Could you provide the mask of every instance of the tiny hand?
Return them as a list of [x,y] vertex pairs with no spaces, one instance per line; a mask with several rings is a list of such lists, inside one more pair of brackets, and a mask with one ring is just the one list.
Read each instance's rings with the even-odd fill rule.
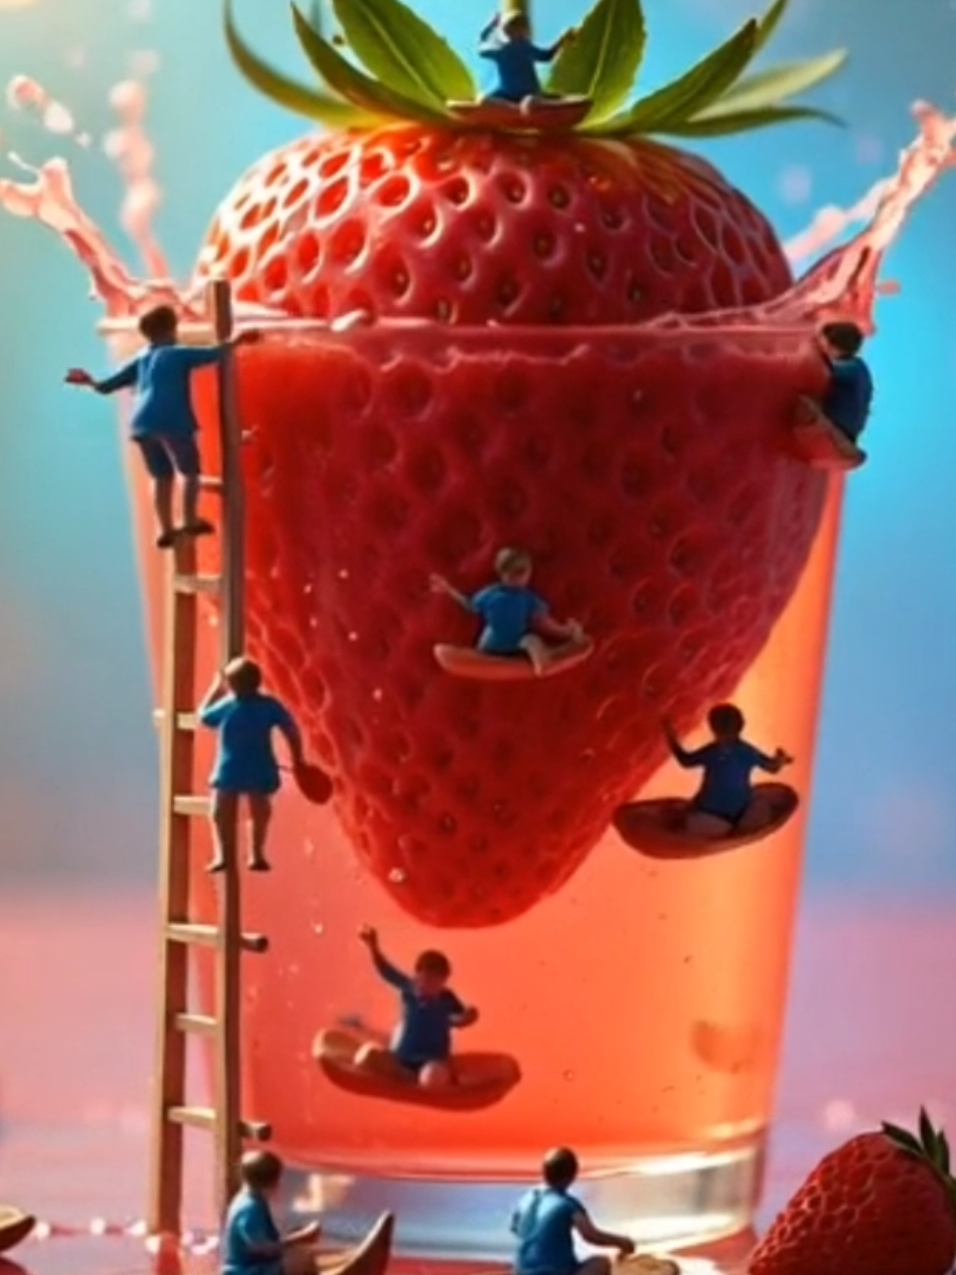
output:
[[777,761],[783,766],[787,766],[794,763],[794,758],[784,750],[782,748],[778,748],[775,755]]
[[83,369],[77,368],[72,368],[67,373],[65,377],[65,382],[72,385],[83,386],[89,386],[93,384],[94,380],[90,373]]
[[374,927],[367,925],[363,925],[359,931],[359,937],[360,941],[370,948],[376,948],[378,941],[378,936],[377,931]]
[[570,639],[577,642],[583,641],[585,635],[583,627],[579,621],[572,619],[567,622],[567,629]]
[[435,593],[447,593],[450,587],[447,579],[440,575],[433,573],[429,578],[429,586],[431,591]]
[[472,1006],[473,1007],[467,1007],[463,1016],[468,1025],[474,1024],[479,1018],[479,1012],[477,1008]]
[[619,1257],[623,1258],[633,1255],[636,1249],[635,1243],[631,1240],[625,1239],[622,1243],[618,1245],[618,1251]]

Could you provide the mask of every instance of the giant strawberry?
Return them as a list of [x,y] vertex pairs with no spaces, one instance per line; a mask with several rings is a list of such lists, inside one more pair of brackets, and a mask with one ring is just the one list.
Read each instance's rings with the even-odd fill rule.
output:
[[[227,271],[242,299],[305,318],[336,318],[359,309],[380,322],[348,335],[270,340],[243,359],[243,402],[257,437],[245,460],[250,503],[249,626],[255,648],[280,692],[297,704],[336,783],[338,813],[360,857],[409,913],[438,926],[487,926],[517,917],[569,879],[606,827],[612,810],[646,780],[661,759],[660,713],[689,726],[707,703],[730,692],[762,647],[798,581],[819,523],[827,479],[786,457],[785,433],[795,391],[818,387],[819,361],[793,339],[676,341],[640,326],[657,315],[754,304],[779,294],[791,281],[785,258],[766,219],[710,165],[646,139],[652,133],[701,138],[816,113],[778,102],[835,70],[840,55],[740,78],[783,14],[783,0],[670,86],[627,106],[644,44],[639,0],[601,0],[553,66],[551,89],[588,96],[592,108],[576,132],[499,131],[469,128],[445,103],[476,94],[470,72],[447,45],[397,0],[334,0],[341,36],[364,71],[296,12],[296,34],[326,88],[296,87],[259,60],[226,17],[232,55],[249,80],[275,99],[336,128],[281,148],[253,167],[219,209],[198,272]],[[427,593],[430,572],[445,572],[466,588],[485,582],[496,547],[526,545],[538,563],[537,585],[559,613],[579,617],[598,644],[586,666],[548,682],[493,686],[459,682],[436,669],[433,642],[471,639],[469,623]]]
[[920,1115],[920,1137],[892,1125],[858,1136],[826,1157],[787,1205],[751,1258],[748,1275],[910,1275],[949,1275],[956,1260],[956,1183],[950,1173],[950,1151],[945,1134],[935,1129],[924,1111]]

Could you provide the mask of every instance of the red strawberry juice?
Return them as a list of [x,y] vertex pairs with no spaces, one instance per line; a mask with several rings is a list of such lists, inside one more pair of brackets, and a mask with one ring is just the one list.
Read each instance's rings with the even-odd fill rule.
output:
[[[313,809],[288,786],[276,803],[271,875],[243,883],[248,927],[269,933],[272,951],[244,967],[244,1109],[273,1123],[277,1149],[299,1165],[326,1173],[323,1200],[333,1225],[396,1204],[407,1250],[493,1255],[507,1252],[507,1203],[550,1144],[573,1145],[586,1168],[582,1190],[602,1220],[655,1243],[734,1230],[749,1221],[772,1104],[783,1020],[844,479],[807,469],[786,453],[788,409],[797,393],[819,387],[819,365],[810,343],[816,322],[837,315],[869,325],[879,262],[909,207],[951,161],[955,123],[921,107],[921,130],[867,229],[775,302],[758,309],[613,329],[474,329],[386,324],[340,333],[260,315],[265,342],[238,355],[249,529],[248,642],[274,689],[299,709],[311,751],[338,779],[343,772],[397,828],[394,867],[363,855],[361,812],[352,804]],[[502,542],[522,539],[521,501],[510,505],[493,482],[480,516],[459,506],[433,466],[408,464],[399,481],[392,472],[403,443],[413,452],[417,395],[427,393],[431,436],[468,448],[460,404],[472,401],[478,428],[490,428],[493,385],[517,374],[554,405],[555,435],[526,439],[527,483],[567,483],[566,517],[550,526],[541,572],[557,610],[574,610],[599,639],[589,666],[495,700],[480,690],[482,711],[499,714],[504,732],[520,723],[525,695],[553,699],[552,730],[538,741],[545,765],[578,749],[572,796],[592,799],[581,862],[537,899],[519,864],[501,863],[501,891],[522,891],[519,913],[501,924],[428,926],[416,918],[416,856],[400,843],[403,809],[417,837],[433,756],[402,741],[396,702],[446,693],[430,645],[462,632],[456,617],[426,593],[418,569],[429,546],[435,571],[476,573]],[[708,478],[761,461],[763,480],[778,484],[777,516],[793,526],[800,581],[751,652],[747,635],[766,613],[764,594],[724,599],[739,657],[710,668],[694,645],[696,596],[686,596],[666,657],[648,665],[634,608],[641,570],[623,591],[630,618],[589,614],[586,542],[597,530],[575,507],[575,483],[588,460],[584,430],[606,455],[638,446],[664,501],[633,510],[690,557],[716,534],[706,517]],[[377,926],[386,956],[405,969],[425,947],[448,953],[454,989],[481,1019],[455,1039],[458,1050],[498,1050],[518,1060],[523,1078],[504,1098],[480,1112],[449,1111],[342,1091],[321,1073],[312,1055],[315,1034],[348,1018],[386,1032],[399,1015],[397,995],[376,976],[356,933],[364,922]],[[781,744],[798,759],[788,775],[804,802],[785,830],[751,847],[694,862],[652,862],[629,850],[608,826],[615,804],[638,795],[689,794],[693,779],[666,764],[649,726],[656,703],[690,729],[718,694],[744,708],[748,737],[771,750]],[[88,265],[108,311],[114,349],[130,344],[131,315],[171,286],[135,282],[74,204],[63,168],[47,166],[33,186],[0,183],[0,203],[52,225]],[[162,579],[141,469],[129,465],[153,667],[160,668]],[[739,432],[721,436],[693,475],[681,470],[681,421],[726,395],[740,396]],[[349,647],[380,649],[382,679],[368,678],[364,712],[349,722],[336,718],[336,677],[350,677]],[[215,384],[208,373],[196,378],[206,472],[217,473]],[[406,609],[368,620],[367,594],[410,564]],[[598,749],[628,756],[604,792],[592,790],[585,740],[596,735]],[[606,687],[590,722],[564,720],[579,675]],[[670,528],[666,492],[700,487],[693,527]],[[196,916],[214,917],[214,886],[203,872],[205,832],[199,834],[194,879]],[[642,431],[640,386],[668,394],[651,447]],[[388,685],[390,655],[397,643],[410,646],[416,685]],[[726,538],[726,570],[762,545],[766,527]],[[208,609],[200,655],[204,679],[218,659],[217,616]],[[368,759],[392,748],[397,769],[384,779]],[[353,479],[378,463],[386,477],[359,493]],[[211,754],[204,739],[195,781],[201,791]],[[587,406],[576,436],[568,402]],[[200,320],[197,298],[181,296],[186,313]]]

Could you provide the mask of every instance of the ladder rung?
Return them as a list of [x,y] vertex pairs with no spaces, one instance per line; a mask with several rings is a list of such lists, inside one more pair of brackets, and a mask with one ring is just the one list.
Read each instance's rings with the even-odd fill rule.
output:
[[[215,926],[196,923],[174,923],[167,924],[166,936],[169,941],[215,948],[219,941],[219,932]],[[260,954],[268,951],[269,943],[267,936],[255,933],[246,933],[241,936],[241,947],[246,951]]]
[[216,575],[189,575],[177,574],[174,578],[174,588],[177,593],[184,594],[217,594],[221,591],[222,583],[221,577]]
[[224,486],[222,478],[213,476],[207,476],[203,475],[200,479],[200,488],[205,491],[216,493],[222,493]]
[[[216,1115],[212,1108],[186,1107],[170,1107],[167,1112],[167,1119],[172,1123],[205,1130],[212,1130],[216,1122]],[[238,1123],[242,1137],[259,1141],[268,1141],[272,1134],[271,1126],[267,1122],[242,1120]]]
[[[192,732],[197,730],[199,723],[198,715],[190,712],[176,713],[176,721],[177,729],[184,732]],[[153,721],[157,729],[161,727],[165,719],[165,710],[158,708],[153,711]]]
[[214,1034],[218,1022],[212,1017],[205,1015],[190,1013],[181,1013],[176,1015],[175,1020],[177,1029],[185,1033]]
[[175,814],[186,817],[207,817],[210,813],[211,805],[209,796],[189,795],[178,795],[173,797],[173,810]]

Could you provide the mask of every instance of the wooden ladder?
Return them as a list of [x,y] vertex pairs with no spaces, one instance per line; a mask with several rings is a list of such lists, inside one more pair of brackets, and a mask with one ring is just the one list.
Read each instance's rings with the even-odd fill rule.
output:
[[[198,575],[195,541],[182,537],[173,551],[165,594],[162,707],[156,715],[161,732],[160,895],[161,904],[160,989],[151,1151],[152,1158],[148,1224],[151,1235],[177,1236],[181,1233],[184,1178],[184,1129],[199,1128],[213,1133],[216,1200],[223,1213],[235,1188],[235,1173],[244,1138],[266,1141],[271,1135],[269,1124],[241,1119],[240,1064],[241,962],[242,952],[263,953],[269,948],[266,936],[241,932],[240,877],[235,853],[218,880],[218,924],[202,925],[190,920],[189,887],[193,820],[209,817],[209,798],[193,794],[199,595],[213,593],[221,596],[222,663],[241,653],[244,645],[244,500],[240,450],[242,442],[232,353],[218,365],[221,479],[203,479],[203,487],[221,495],[221,577]],[[187,1105],[187,1037],[193,1034],[212,1039],[215,1053],[211,1108]],[[215,954],[215,1011],[212,1017],[190,1011],[188,1000],[191,947],[211,948]],[[233,331],[230,285],[218,280],[209,287],[208,308],[216,341],[226,341]]]

